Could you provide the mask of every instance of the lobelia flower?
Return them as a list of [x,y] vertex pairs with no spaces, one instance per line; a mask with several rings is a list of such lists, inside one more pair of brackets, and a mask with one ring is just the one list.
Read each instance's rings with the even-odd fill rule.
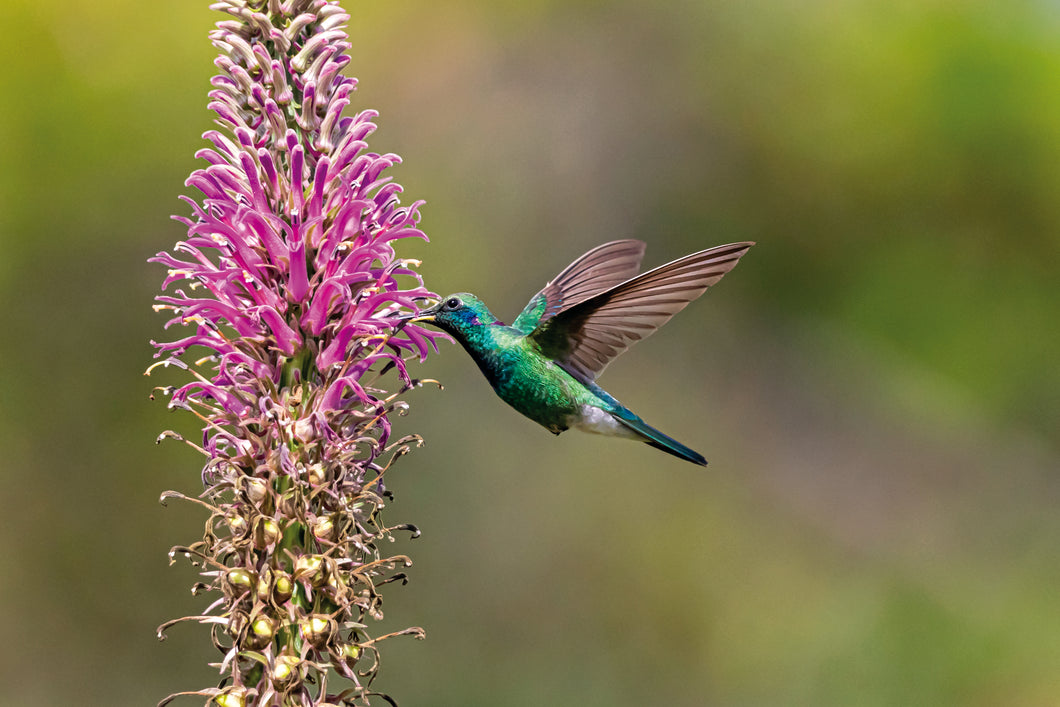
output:
[[[209,163],[186,182],[203,194],[201,201],[185,198],[192,211],[186,240],[150,259],[169,268],[156,308],[174,313],[166,325],[186,328],[177,340],[155,343],[159,363],[184,369],[192,380],[180,386],[162,388],[171,407],[192,411],[203,423],[202,444],[188,443],[208,457],[201,474],[206,490],[198,500],[172,491],[162,495],[198,502],[211,512],[202,541],[172,549],[202,568],[203,579],[192,590],[217,595],[201,615],[180,618],[158,627],[160,639],[171,625],[188,620],[210,625],[214,645],[222,652],[220,687],[170,695],[199,695],[225,707],[248,705],[368,705],[379,664],[376,643],[390,635],[372,638],[365,620],[382,618],[380,586],[405,579],[406,555],[386,556],[378,546],[397,529],[419,533],[411,524],[387,528],[379,517],[387,495],[382,476],[419,438],[412,434],[393,441],[390,415],[406,409],[399,397],[418,383],[406,372],[405,359],[425,357],[439,335],[410,325],[395,333],[396,318],[434,295],[424,288],[411,260],[395,257],[394,242],[424,235],[417,227],[419,201],[403,208],[397,198],[402,189],[382,173],[400,158],[368,152],[364,140],[374,129],[374,112],[343,116],[356,82],[340,73],[349,60],[344,13],[336,1],[319,0],[225,0],[211,6],[230,15],[210,36],[219,53],[210,104],[220,128],[204,135],[213,144],[196,155]],[[329,690],[337,675],[345,678],[339,691]],[[423,637],[421,628],[396,632]]]

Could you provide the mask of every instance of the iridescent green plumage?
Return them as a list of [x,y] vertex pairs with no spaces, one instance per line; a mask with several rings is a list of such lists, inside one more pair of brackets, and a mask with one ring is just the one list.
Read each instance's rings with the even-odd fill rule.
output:
[[703,456],[653,428],[596,385],[595,380],[609,362],[636,341],[649,335],[733,268],[753,243],[730,244],[695,253],[637,276],[645,244],[629,240],[604,244],[577,259],[535,295],[510,327],[496,319],[481,300],[467,292],[453,295],[409,320],[429,322],[450,333],[466,349],[499,396],[518,411],[556,434],[571,428],[608,435],[633,438],[694,463],[706,465]]

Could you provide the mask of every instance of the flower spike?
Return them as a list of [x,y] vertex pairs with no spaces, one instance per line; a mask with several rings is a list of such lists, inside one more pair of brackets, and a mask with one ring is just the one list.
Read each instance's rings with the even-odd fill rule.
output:
[[[395,249],[404,238],[427,238],[418,226],[420,202],[401,205],[401,188],[386,173],[400,158],[369,151],[366,141],[375,128],[373,111],[345,115],[356,80],[342,75],[350,46],[344,28],[348,16],[335,0],[223,0],[210,6],[228,15],[209,36],[220,53],[208,100],[218,128],[203,134],[210,145],[195,155],[206,163],[186,180],[202,198],[185,198],[192,215],[174,217],[188,228],[186,238],[150,260],[167,269],[156,307],[181,334],[155,344],[157,367],[175,366],[190,381],[154,389],[169,398],[169,408],[190,411],[203,423],[199,444],[168,430],[159,437],[183,441],[206,457],[201,477],[207,490],[197,499],[170,490],[161,496],[194,502],[210,513],[202,541],[172,549],[202,571],[192,592],[213,595],[204,612],[162,623],[159,638],[176,623],[197,622],[211,627],[211,639],[222,654],[220,687],[173,694],[160,704],[191,694],[218,705],[368,705],[371,696],[395,703],[370,688],[379,669],[378,642],[395,635],[424,636],[417,627],[372,638],[368,621],[381,619],[382,585],[407,582],[408,556],[382,554],[379,543],[398,529],[420,534],[411,523],[387,527],[379,517],[387,497],[382,475],[421,438],[407,434],[393,441],[391,416],[408,408],[399,398],[422,382],[411,379],[405,363],[434,351],[439,334],[404,322],[419,311],[416,304],[435,297],[415,271],[418,261],[397,257]],[[328,681],[349,681],[332,694]]]

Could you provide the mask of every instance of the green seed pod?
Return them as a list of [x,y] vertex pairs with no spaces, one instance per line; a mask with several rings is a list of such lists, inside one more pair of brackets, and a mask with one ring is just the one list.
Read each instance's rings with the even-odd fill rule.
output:
[[229,511],[225,516],[225,522],[232,536],[236,538],[244,536],[248,528],[248,524],[246,518],[239,514],[233,511]]
[[256,595],[259,601],[263,602],[267,602],[272,594],[273,576],[272,570],[267,567],[261,573],[256,588]]
[[260,616],[252,622],[246,637],[246,647],[256,650],[260,650],[271,644],[276,632],[276,624],[274,620],[266,616]]
[[247,688],[241,687],[234,686],[229,688],[224,692],[215,696],[214,701],[221,707],[246,707]]
[[303,555],[298,557],[295,563],[294,574],[294,579],[306,581],[313,587],[319,587],[326,583],[328,574],[326,564],[323,557],[319,555]]
[[262,550],[275,545],[279,540],[281,536],[281,532],[278,524],[270,518],[259,517],[255,524],[254,529],[254,543],[255,547]]
[[351,670],[353,670],[355,665],[362,654],[362,650],[360,646],[354,643],[346,643],[342,645],[337,658]]
[[230,588],[234,590],[238,593],[249,590],[255,586],[256,579],[252,573],[240,568],[232,568],[225,574],[225,579]]
[[264,508],[265,502],[269,495],[269,487],[266,481],[255,477],[246,477],[243,481],[243,490],[246,497],[254,506],[260,509]]
[[337,533],[337,529],[332,515],[319,516],[313,519],[311,526],[312,533],[316,538],[327,541],[334,541]]
[[304,516],[304,503],[301,492],[295,490],[290,490],[280,497],[277,505],[280,513],[283,517],[290,518],[300,518]]
[[300,658],[295,655],[283,654],[276,657],[271,673],[271,680],[274,686],[281,691],[300,680],[303,666]]
[[331,639],[335,634],[337,630],[337,625],[335,621],[326,615],[315,614],[308,617],[300,623],[299,629],[302,636],[307,642],[315,648],[320,649],[324,647]]
[[318,486],[327,482],[327,474],[323,464],[319,463],[314,463],[309,466],[307,472],[307,479],[312,486]]
[[278,604],[282,604],[290,599],[293,594],[294,586],[292,579],[287,573],[281,571],[277,571],[273,585],[272,595],[274,601]]

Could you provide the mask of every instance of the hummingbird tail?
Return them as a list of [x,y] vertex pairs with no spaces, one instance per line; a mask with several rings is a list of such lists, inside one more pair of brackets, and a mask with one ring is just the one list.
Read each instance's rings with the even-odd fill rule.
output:
[[707,466],[707,461],[702,455],[647,424],[643,420],[626,411],[629,415],[615,414],[615,419],[638,434],[646,444],[690,462],[703,466]]

